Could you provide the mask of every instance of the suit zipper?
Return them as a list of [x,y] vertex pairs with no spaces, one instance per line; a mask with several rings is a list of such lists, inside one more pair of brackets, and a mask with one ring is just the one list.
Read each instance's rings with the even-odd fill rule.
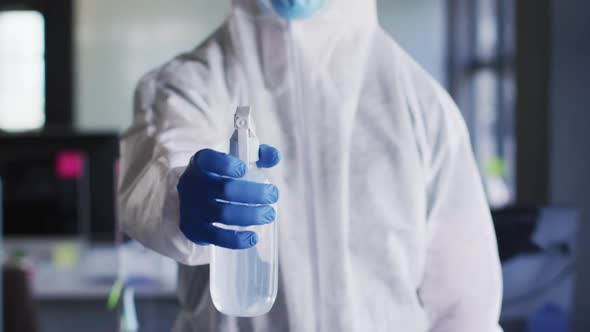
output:
[[[317,229],[314,193],[315,180],[311,169],[312,163],[312,158],[308,149],[311,145],[309,141],[310,137],[307,122],[304,105],[303,80],[302,78],[303,74],[299,57],[296,53],[292,27],[291,23],[287,21],[289,41],[289,59],[292,65],[292,73],[291,77],[294,97],[293,104],[296,119],[298,119],[298,125],[300,129],[297,136],[300,146],[303,165],[303,171],[304,179],[309,179],[304,183],[305,208],[307,213],[307,217],[311,232],[309,232],[311,242],[317,256],[314,265],[312,266],[314,275],[312,279],[315,281],[313,285],[314,292],[321,300],[319,266],[319,245],[317,237]],[[321,303],[317,302],[315,310],[316,318],[316,330],[321,332]]]

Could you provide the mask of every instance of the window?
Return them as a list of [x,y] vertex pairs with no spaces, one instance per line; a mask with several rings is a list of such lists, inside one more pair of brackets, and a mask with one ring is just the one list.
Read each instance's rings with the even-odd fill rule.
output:
[[0,129],[7,131],[18,131],[42,128],[45,122],[45,61],[44,57],[45,39],[45,25],[43,15],[36,11],[20,10],[0,11]]
[[515,148],[514,115],[515,106],[514,47],[514,0],[449,0],[449,84],[451,93],[461,108],[469,128],[475,154],[479,165],[489,202],[492,207],[498,208],[512,203],[515,197]]
[[0,131],[14,132],[35,129],[58,132],[72,128],[72,84],[73,62],[72,52],[73,20],[73,0],[50,1],[46,0],[0,0]]

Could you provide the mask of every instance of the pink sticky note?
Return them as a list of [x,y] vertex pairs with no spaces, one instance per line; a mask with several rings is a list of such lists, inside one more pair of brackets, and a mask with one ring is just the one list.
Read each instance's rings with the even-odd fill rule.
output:
[[57,154],[56,159],[56,168],[55,166],[56,175],[59,179],[66,180],[76,180],[81,178],[84,174],[84,156],[82,152],[78,151],[62,151]]

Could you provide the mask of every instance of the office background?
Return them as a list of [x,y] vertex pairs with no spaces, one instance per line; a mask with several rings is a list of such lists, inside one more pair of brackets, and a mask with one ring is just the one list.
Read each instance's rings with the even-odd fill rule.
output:
[[[487,193],[493,208],[499,211],[508,207],[547,208],[565,208],[575,212],[576,225],[575,276],[569,315],[575,331],[587,331],[590,326],[590,248],[587,240],[590,236],[590,148],[590,113],[587,108],[587,92],[590,85],[590,32],[590,2],[583,0],[552,0],[530,1],[502,0],[378,0],[379,16],[382,26],[443,85],[449,90],[459,105],[467,122]],[[56,2],[37,0],[0,0],[0,129],[12,136],[23,130],[36,130],[45,127],[56,142],[56,151],[81,151],[86,156],[103,144],[112,146],[113,139],[130,124],[132,113],[132,94],[136,83],[143,74],[177,54],[195,47],[222,22],[229,8],[229,1],[186,0],[67,0]],[[49,139],[28,133],[32,141],[3,139],[3,160],[11,160],[10,150],[26,149],[27,144],[47,144]],[[104,243],[109,239],[115,242],[115,220],[108,221],[112,228],[94,229],[90,212],[86,237]],[[174,314],[173,297],[167,297],[163,304],[148,297],[139,313],[166,307],[170,316]],[[46,319],[56,319],[66,308],[53,303],[43,308],[52,312]],[[85,320],[92,321],[100,309],[90,308]],[[115,168],[108,156],[104,161],[87,161]],[[103,297],[97,296],[93,306],[98,306]],[[16,37],[13,29],[27,32]],[[10,16],[17,13],[28,14],[20,17]],[[79,135],[90,137],[80,141]],[[161,324],[168,324],[172,317]]]

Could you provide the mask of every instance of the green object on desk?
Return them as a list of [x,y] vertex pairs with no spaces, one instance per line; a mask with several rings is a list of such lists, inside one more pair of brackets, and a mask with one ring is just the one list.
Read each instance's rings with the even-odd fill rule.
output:
[[61,267],[72,267],[76,265],[79,261],[80,257],[80,249],[78,245],[74,243],[68,242],[59,242],[53,249],[53,261],[56,266]]
[[493,157],[488,163],[486,168],[486,172],[488,176],[499,177],[503,176],[505,173],[505,161],[501,158],[497,157]]
[[107,308],[110,310],[115,310],[119,301],[120,300],[124,285],[121,279],[117,279],[113,285],[109,294],[107,302]]

